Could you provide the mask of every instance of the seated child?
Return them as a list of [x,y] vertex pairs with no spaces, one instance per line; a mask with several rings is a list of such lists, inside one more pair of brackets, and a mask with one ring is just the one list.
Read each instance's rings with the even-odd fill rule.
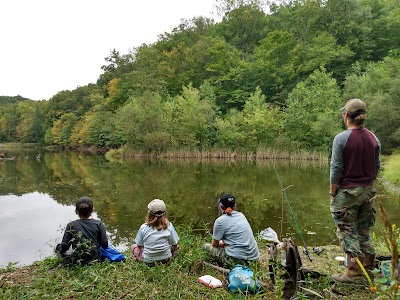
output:
[[148,205],[148,210],[145,219],[145,223],[141,225],[135,239],[135,244],[131,245],[131,250],[138,262],[143,261],[151,266],[158,262],[165,263],[169,263],[179,250],[178,242],[179,238],[172,223],[168,219],[166,215],[166,205],[162,200],[154,199]]
[[93,202],[91,198],[83,197],[77,200],[75,212],[79,215],[80,219],[70,222],[67,226],[61,243],[56,246],[55,250],[57,254],[62,260],[63,263],[69,265],[84,265],[96,260],[100,260],[101,256],[100,246],[107,249],[108,243],[105,227],[103,223],[90,217],[93,212]]
[[236,264],[248,265],[249,261],[257,261],[259,258],[259,251],[251,227],[243,213],[236,210],[236,201],[234,196],[230,194],[223,194],[218,202],[218,206],[222,215],[217,218],[214,224],[213,231],[213,236],[212,243],[203,245],[203,249],[207,250],[214,260],[221,266],[227,267],[229,268]]

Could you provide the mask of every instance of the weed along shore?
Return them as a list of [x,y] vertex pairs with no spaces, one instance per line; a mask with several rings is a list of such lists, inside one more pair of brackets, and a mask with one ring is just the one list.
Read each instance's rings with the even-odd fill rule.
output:
[[[269,254],[265,241],[257,240],[261,254],[260,263],[252,267],[255,275],[259,280],[268,286],[255,295],[234,294],[226,289],[227,275],[205,264],[208,259],[206,253],[200,248],[209,238],[202,238],[192,232],[190,228],[177,227],[180,235],[180,253],[171,265],[158,265],[154,267],[149,267],[143,263],[137,263],[128,249],[125,253],[127,258],[126,262],[114,263],[104,262],[86,266],[68,268],[60,265],[58,258],[50,257],[28,266],[20,267],[9,266],[0,270],[0,299],[7,299],[253,299],[282,299],[282,291],[285,282],[279,277],[283,272],[280,268],[276,272],[276,282],[273,289],[268,266]],[[309,277],[304,284],[305,289],[298,290],[297,299],[375,299],[377,295],[365,289],[353,289],[346,287],[338,293],[333,293],[330,289],[330,281],[327,276],[316,279]],[[319,255],[313,254],[313,261],[309,261],[299,246],[303,268],[328,275],[337,272],[344,272],[344,267],[336,261],[335,257],[342,254],[338,246],[332,245],[324,247],[323,252]],[[201,284],[196,280],[202,275],[210,275],[222,281],[225,287],[212,289]]]

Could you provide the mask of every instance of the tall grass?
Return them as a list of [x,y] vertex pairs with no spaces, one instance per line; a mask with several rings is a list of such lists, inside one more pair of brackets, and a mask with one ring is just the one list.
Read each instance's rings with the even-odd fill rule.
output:
[[136,150],[125,147],[123,147],[117,150],[111,150],[105,155],[110,158],[114,157],[135,158],[154,158],[177,159],[220,160],[243,160],[248,161],[277,159],[295,161],[299,160],[316,161],[328,161],[328,156],[326,153],[314,151],[296,150],[291,151],[271,148],[260,148],[255,151],[220,149],[205,150],[201,151],[196,149],[192,150],[166,150],[162,152],[148,152],[141,150]]
[[400,185],[400,154],[395,154],[388,157],[385,157],[385,165],[382,174],[383,179],[395,185]]
[[391,223],[388,218],[387,214],[379,198],[378,199],[378,208],[385,227],[384,230],[384,241],[388,250],[390,251],[391,255],[391,278],[382,278],[377,281],[379,288],[373,287],[377,294],[382,295],[376,299],[400,299],[400,266],[399,257],[400,235],[399,230],[396,225]]

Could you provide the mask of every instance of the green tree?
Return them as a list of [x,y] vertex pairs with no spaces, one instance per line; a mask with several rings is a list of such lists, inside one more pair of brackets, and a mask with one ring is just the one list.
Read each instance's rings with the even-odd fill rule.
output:
[[193,81],[197,86],[206,80],[214,87],[217,105],[224,111],[233,107],[241,107],[250,93],[243,89],[243,83],[246,79],[244,77],[244,71],[246,67],[246,62],[241,59],[240,51],[228,43],[223,38],[217,37],[205,37],[197,42],[193,47],[194,64],[195,68]]
[[166,79],[161,72],[161,63],[163,58],[162,53],[157,47],[157,44],[153,46],[149,46],[144,44],[134,50],[134,63],[132,69],[132,71],[120,77],[120,83],[124,88],[125,91],[129,90],[129,95],[135,97],[139,97],[147,91],[154,93],[158,93],[162,95],[167,95],[168,93]]
[[[71,142],[70,138],[72,134],[73,130],[75,126],[78,121],[78,117],[74,115],[76,114],[71,113],[67,113],[63,115],[62,114],[61,118],[54,122],[53,126],[51,130],[52,143],[58,145],[60,145],[66,147],[70,146]],[[45,133],[49,140],[50,136],[50,133]]]
[[357,72],[346,79],[344,91],[344,97],[348,99],[357,97],[363,99],[366,103],[368,108],[367,115],[367,125],[379,138],[382,144],[382,148],[384,152],[389,153],[400,146],[400,118],[398,117],[400,112],[400,59],[387,57],[383,62],[372,62],[367,65],[365,72]]
[[284,102],[284,100],[296,81],[298,76],[298,71],[296,67],[295,58],[293,50],[295,48],[296,42],[293,34],[287,31],[280,31],[276,30],[268,33],[267,37],[261,41],[259,46],[254,50],[254,60],[249,67],[249,77],[252,77],[254,84],[258,85],[270,101]]
[[83,116],[84,114],[92,108],[95,103],[93,103],[93,95],[97,95],[102,94],[98,86],[93,84],[89,84],[89,85],[76,88],[76,89],[71,91],[67,90],[59,92],[49,100],[46,109],[46,117],[45,115],[46,128],[51,127],[53,123],[63,115],[67,113],[72,113],[79,117]]
[[104,92],[104,96],[108,98],[108,91],[107,87],[109,82],[114,78],[119,78],[124,75],[132,71],[133,62],[134,58],[134,53],[122,54],[115,49],[113,49],[108,57],[105,58],[106,64],[100,68],[105,72],[100,75],[96,83]]
[[331,75],[323,71],[316,70],[305,81],[298,83],[288,97],[287,106],[285,113],[283,126],[285,134],[289,137],[291,141],[305,147],[319,150],[328,151],[331,145],[332,139],[341,130],[341,120],[339,112],[341,105],[340,90],[335,79],[332,79]]
[[224,149],[234,150],[241,149],[245,149],[247,134],[241,130],[243,122],[244,122],[243,113],[236,109],[232,109],[223,117],[216,117],[217,143],[218,146]]
[[23,101],[25,102],[19,102],[17,106],[17,112],[20,118],[19,124],[17,125],[16,130],[16,136],[19,141],[24,142],[32,142],[32,131],[31,126],[33,122],[34,111],[35,111],[33,104],[29,102]]
[[255,92],[249,97],[244,106],[243,113],[244,114],[242,131],[247,135],[246,143],[249,150],[255,150],[261,146],[268,147],[274,144],[281,131],[282,125],[282,119],[279,107],[272,107],[266,103],[265,98],[258,86]]
[[142,97],[133,98],[125,105],[117,111],[116,122],[116,127],[120,131],[123,138],[128,144],[138,149],[142,149],[148,152],[155,151],[160,151],[167,147],[169,140],[169,136],[165,129],[165,115],[163,110],[163,106],[160,95],[149,92],[145,92]]
[[308,74],[316,69],[323,67],[332,72],[339,75],[343,75],[343,70],[336,68],[337,64],[341,66],[343,62],[354,54],[345,46],[338,45],[334,36],[327,32],[321,32],[313,37],[309,43],[296,45],[296,49],[293,50],[293,55],[296,59],[300,70],[303,74]]
[[254,48],[257,44],[265,35],[265,30],[267,19],[266,15],[258,5],[257,3],[244,4],[226,13],[221,22],[215,28],[217,35],[221,36],[230,44],[234,46],[241,51],[243,60],[247,58],[252,54]]
[[8,140],[7,120],[5,116],[3,115],[4,116],[0,116],[0,142],[7,142]]
[[265,100],[265,96],[261,93],[261,89],[257,87],[254,93],[248,99],[245,103],[243,111],[240,112],[234,109],[229,111],[227,115],[223,118],[217,118],[216,122],[218,145],[223,148],[227,148],[231,150],[240,149],[250,151],[254,151],[261,147],[268,148],[276,142],[277,138],[281,132],[282,126],[282,116],[279,108],[270,106]]
[[165,103],[165,109],[167,120],[167,129],[171,137],[171,144],[176,149],[182,149],[193,150],[195,149],[204,150],[210,147],[213,142],[215,133],[214,124],[216,109],[215,105],[211,99],[200,99],[200,91],[190,85],[187,87],[183,87],[182,94]]

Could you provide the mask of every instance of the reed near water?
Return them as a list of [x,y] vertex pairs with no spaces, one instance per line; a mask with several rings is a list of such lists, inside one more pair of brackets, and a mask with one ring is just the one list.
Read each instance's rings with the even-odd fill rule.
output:
[[180,159],[197,159],[201,160],[204,159],[243,160],[247,161],[264,160],[274,160],[272,159],[282,160],[299,161],[297,160],[318,161],[324,162],[328,161],[328,155],[325,153],[313,151],[306,151],[302,150],[294,151],[261,148],[254,151],[228,150],[226,149],[204,150],[203,151],[197,150],[169,150],[161,152],[147,152],[145,151],[121,148],[117,150],[111,149],[106,155],[110,157],[137,158],[157,158]]

